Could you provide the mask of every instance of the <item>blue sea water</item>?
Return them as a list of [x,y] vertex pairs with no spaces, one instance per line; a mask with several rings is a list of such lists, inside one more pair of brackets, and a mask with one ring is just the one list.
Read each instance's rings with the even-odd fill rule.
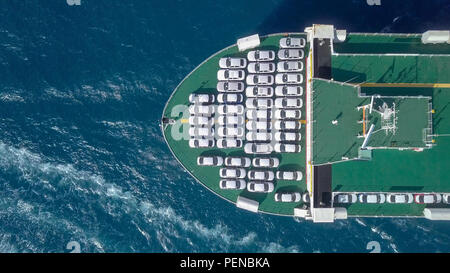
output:
[[164,142],[158,125],[164,105],[174,88],[190,71],[211,54],[235,42],[237,38],[256,33],[267,34],[275,32],[300,31],[313,23],[330,23],[353,32],[422,32],[428,29],[450,29],[450,3],[446,1],[381,1],[381,6],[368,6],[365,0],[331,1],[262,0],[258,1],[161,0],[81,0],[81,5],[68,5],[66,0],[2,0],[0,4],[0,252],[70,252],[66,247],[70,241],[78,242],[82,252],[367,252],[366,245],[371,241],[379,242],[382,252],[450,252],[450,222],[432,222],[422,219],[351,219],[330,224],[316,224],[291,218],[246,212],[219,198],[201,186],[180,167]]

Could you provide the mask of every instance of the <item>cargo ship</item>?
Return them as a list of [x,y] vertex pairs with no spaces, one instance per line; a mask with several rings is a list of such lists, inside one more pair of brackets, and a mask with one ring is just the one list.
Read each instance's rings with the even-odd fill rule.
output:
[[175,89],[166,104],[161,119],[162,134],[172,153],[185,170],[201,184],[221,198],[201,199],[206,205],[222,205],[222,199],[251,212],[303,218],[318,223],[327,223],[354,217],[422,217],[432,220],[450,220],[450,31],[432,30],[419,34],[375,33],[348,33],[331,25],[316,24],[298,33],[281,33],[262,36],[257,34],[238,39],[236,43],[213,54],[189,73]]

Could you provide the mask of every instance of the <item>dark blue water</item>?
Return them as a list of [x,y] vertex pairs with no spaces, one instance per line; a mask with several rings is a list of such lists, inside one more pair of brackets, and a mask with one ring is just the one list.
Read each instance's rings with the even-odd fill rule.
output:
[[239,209],[215,196],[192,179],[177,163],[164,143],[158,124],[165,103],[176,86],[193,68],[210,55],[246,35],[302,30],[313,23],[333,23],[338,27],[360,32],[421,32],[428,29],[449,28],[449,1],[382,1],[379,7],[368,6],[365,1],[296,1],[292,0],[252,1],[169,0],[165,1],[81,0],[81,6],[69,6],[65,0],[2,0],[0,6],[0,252],[68,252],[66,246],[69,241],[79,242],[82,252],[199,252],[222,251],[244,252],[257,251],[288,252],[368,252],[365,247],[369,241],[379,241],[382,252],[450,252],[450,223],[413,219],[355,219],[324,225],[281,217],[253,214]]

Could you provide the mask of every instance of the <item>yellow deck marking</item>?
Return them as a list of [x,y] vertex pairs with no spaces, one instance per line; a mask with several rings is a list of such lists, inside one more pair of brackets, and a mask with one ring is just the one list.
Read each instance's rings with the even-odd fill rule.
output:
[[183,123],[188,123],[189,120],[187,119],[180,119],[180,122]]
[[306,124],[306,120],[299,120],[301,124]]
[[358,84],[362,87],[414,87],[433,88],[450,88],[450,83],[360,83],[362,84]]

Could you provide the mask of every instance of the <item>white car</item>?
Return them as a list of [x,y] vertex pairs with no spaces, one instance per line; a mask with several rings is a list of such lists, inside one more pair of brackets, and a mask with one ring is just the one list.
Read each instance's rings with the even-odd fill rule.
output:
[[303,75],[298,73],[277,73],[275,77],[275,83],[278,84],[301,84],[303,81]]
[[224,57],[219,60],[219,67],[222,68],[245,68],[247,64],[247,60],[244,58],[238,58],[228,57]]
[[302,172],[298,171],[277,171],[276,174],[277,179],[279,180],[283,180],[298,181],[302,180],[303,174],[302,176]]
[[237,115],[242,115],[244,112],[244,106],[242,105],[219,105],[217,109],[218,109],[218,113],[221,115],[228,115],[232,114]]
[[276,143],[274,147],[275,152],[280,153],[297,153],[301,151],[301,146],[297,144],[290,144],[280,143]]
[[223,126],[224,125],[243,125],[244,123],[244,117],[241,115],[220,115],[218,118],[218,124]]
[[229,138],[225,139],[218,139],[217,142],[217,147],[222,149],[231,148],[238,148],[242,147],[243,144],[242,140],[238,139],[234,139]]
[[199,127],[191,126],[189,129],[189,135],[193,137],[201,137],[205,138],[212,137],[214,134],[214,129],[210,127]]
[[275,118],[278,119],[300,119],[301,117],[301,112],[300,110],[290,109],[279,109],[275,111]]
[[219,103],[224,103],[226,104],[231,103],[229,104],[236,103],[242,103],[243,99],[243,95],[242,94],[228,93],[220,93],[222,94],[218,94],[217,99]]
[[272,73],[274,72],[276,68],[274,63],[270,62],[252,62],[248,65],[247,69],[249,73]]
[[275,129],[280,130],[297,130],[301,128],[301,124],[299,121],[295,120],[277,120],[274,125]]
[[291,193],[276,193],[274,196],[275,201],[278,202],[300,202],[301,200],[301,194],[298,192],[293,192]]
[[277,63],[277,71],[280,72],[299,72],[303,70],[304,66],[302,62],[300,61],[281,61]]
[[210,105],[193,105],[189,106],[189,112],[191,115],[195,115],[200,116],[200,115],[205,116],[212,116],[210,115],[214,114],[215,110],[214,106]]
[[245,77],[245,71],[243,70],[234,70],[224,69],[220,69],[217,73],[217,79],[220,81],[229,81],[227,80],[234,81],[232,80],[240,81],[244,79]]
[[273,150],[271,144],[265,143],[259,143],[249,142],[245,144],[244,149],[245,153],[250,154],[270,154]]
[[274,184],[271,182],[265,181],[267,182],[261,181],[251,181],[247,183],[247,189],[249,192],[268,193],[272,192],[274,189]]
[[278,58],[282,60],[295,60],[302,59],[304,56],[304,51],[301,49],[282,49],[278,51]]
[[214,147],[215,142],[214,141],[213,139],[190,139],[189,142],[189,146],[192,148],[207,148]]
[[194,93],[189,95],[189,101],[190,103],[199,104],[210,104],[215,102],[215,96],[212,94],[196,94]]
[[302,197],[302,201],[305,203],[310,203],[310,196],[308,192],[305,192]]
[[275,52],[271,50],[254,50],[248,52],[247,57],[248,60],[253,62],[260,61],[271,61],[275,59]]
[[335,203],[345,204],[356,203],[358,199],[357,200],[357,195],[352,193],[339,193],[334,196],[334,203]]
[[359,194],[358,198],[360,203],[376,204],[380,204],[385,203],[386,199],[386,198],[385,194],[379,193],[361,193],[363,194]]
[[277,168],[279,165],[279,160],[278,158],[270,157],[256,157],[258,158],[253,158],[252,163],[254,167],[271,168]]
[[389,195],[388,193],[386,199],[388,203],[402,204],[409,203],[413,203],[414,199],[413,194],[405,193],[406,194],[396,193],[390,193]]
[[300,98],[289,97],[285,97],[283,98],[279,98],[275,99],[275,107],[280,108],[301,108],[303,105],[303,100]]
[[275,140],[280,142],[285,141],[300,141],[301,139],[301,135],[300,133],[292,132],[276,132],[274,136]]
[[239,138],[243,137],[244,133],[244,128],[242,127],[231,127],[227,126],[227,127],[220,126],[217,130],[220,137],[228,137]]
[[247,87],[246,88],[246,96],[249,97],[272,97],[274,93],[274,91],[273,87],[265,86],[249,86]]
[[257,120],[249,120],[246,124],[246,126],[247,130],[252,131],[257,131],[255,130],[262,131],[267,131],[272,129],[272,123],[269,121],[265,120],[261,120],[255,119]]
[[257,74],[249,74],[251,75],[247,75],[246,80],[247,85],[271,85],[274,83],[274,79],[273,75]]
[[441,194],[437,194],[432,193],[428,194],[414,194],[414,202],[418,204],[430,204],[441,203],[442,199],[442,198]]
[[202,166],[222,166],[224,161],[222,157],[218,156],[198,156],[197,159],[197,165]]
[[234,167],[248,167],[251,165],[251,161],[250,158],[244,157],[226,157],[225,160],[225,166]]
[[189,124],[193,126],[212,126],[214,123],[214,119],[209,117],[203,116],[190,116],[188,120]]
[[248,119],[271,119],[272,117],[272,112],[269,110],[247,110],[246,114]]
[[244,84],[243,82],[235,81],[219,81],[216,87],[218,92],[243,92],[244,90]]
[[254,180],[273,181],[275,177],[275,176],[273,171],[261,170],[250,170],[247,175],[249,179]]
[[219,187],[222,189],[229,190],[227,189],[234,190],[242,190],[246,188],[246,184],[245,180],[241,179],[221,179],[219,183]]
[[450,194],[446,193],[448,194],[443,194],[442,197],[443,203],[448,204],[450,204]]
[[246,172],[244,168],[220,168],[219,174],[221,178],[243,178],[246,176]]
[[261,132],[251,131],[246,133],[246,140],[249,141],[265,141],[265,142],[273,140],[272,139],[272,134],[267,132]]
[[303,94],[303,88],[302,86],[294,85],[283,85],[281,86],[276,86],[275,91],[276,96],[302,96]]
[[306,43],[306,39],[305,38],[287,37],[285,38],[281,38],[279,44],[281,48],[301,48],[305,47]]
[[246,107],[250,109],[268,109],[272,108],[273,104],[273,99],[263,98],[247,98],[246,101]]

